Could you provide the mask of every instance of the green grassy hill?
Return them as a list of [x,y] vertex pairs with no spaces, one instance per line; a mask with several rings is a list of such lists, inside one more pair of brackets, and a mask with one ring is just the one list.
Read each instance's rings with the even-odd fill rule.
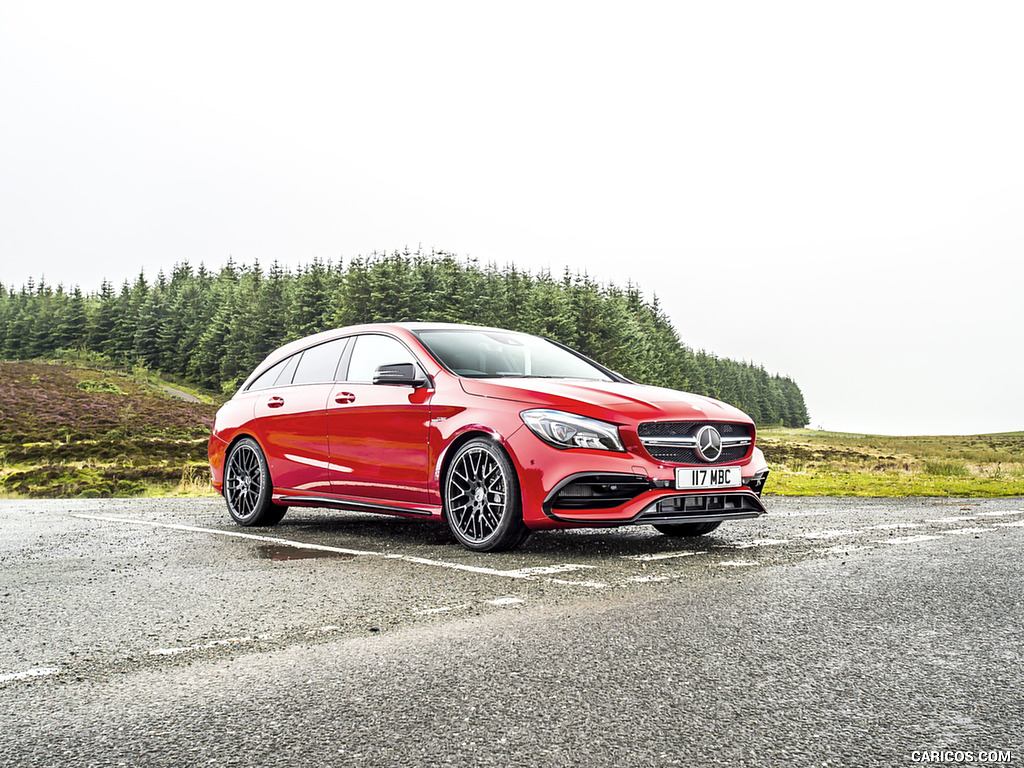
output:
[[184,493],[192,494],[209,492],[206,444],[216,407],[212,402],[185,402],[180,396],[203,399],[175,384],[179,397],[172,396],[162,381],[146,373],[130,374],[35,362],[0,362],[0,495],[42,497],[97,497]]

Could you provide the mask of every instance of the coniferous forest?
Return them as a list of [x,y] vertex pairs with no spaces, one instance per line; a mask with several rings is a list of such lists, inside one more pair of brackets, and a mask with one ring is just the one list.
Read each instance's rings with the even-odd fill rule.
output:
[[139,365],[208,389],[231,393],[269,351],[289,341],[333,327],[373,322],[422,321],[473,323],[527,332],[559,341],[636,381],[707,395],[736,405],[762,425],[804,426],[809,420],[801,390],[792,379],[767,373],[763,366],[723,359],[685,345],[655,299],[646,301],[637,286],[598,283],[586,274],[566,272],[561,278],[459,259],[448,253],[404,253],[370,255],[335,264],[317,259],[293,272],[278,265],[240,265],[230,261],[217,272],[183,263],[149,281],[143,274],[117,288],[106,280],[97,293],[82,293],[81,288],[31,281],[18,290],[0,285],[0,357],[7,359],[49,359],[76,353],[104,358],[116,364]]

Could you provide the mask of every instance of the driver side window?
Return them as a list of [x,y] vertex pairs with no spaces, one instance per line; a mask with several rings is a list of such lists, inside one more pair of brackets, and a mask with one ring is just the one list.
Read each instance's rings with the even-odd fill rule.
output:
[[382,365],[402,363],[414,363],[418,366],[418,362],[403,344],[390,337],[371,334],[356,337],[346,380],[351,383],[372,383],[375,370]]

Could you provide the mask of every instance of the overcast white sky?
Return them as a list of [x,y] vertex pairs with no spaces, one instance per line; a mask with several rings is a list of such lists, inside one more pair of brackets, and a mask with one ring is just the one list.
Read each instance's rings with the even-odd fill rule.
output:
[[634,281],[661,301],[687,344],[792,376],[803,388],[815,427],[877,433],[967,433],[1024,429],[1024,303],[1024,4],[1017,2],[490,3],[31,2],[0,2],[0,283],[19,286],[32,276],[94,290],[105,276],[118,284],[144,268],[149,277],[183,259],[217,268],[226,260],[296,263],[420,245],[531,269],[584,269],[603,281]]

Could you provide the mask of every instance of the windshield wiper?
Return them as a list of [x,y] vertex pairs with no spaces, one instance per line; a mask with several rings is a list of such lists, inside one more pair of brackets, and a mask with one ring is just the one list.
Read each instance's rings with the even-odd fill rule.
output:
[[550,375],[516,374],[514,376],[519,378],[534,379],[566,379],[592,381],[599,381],[599,379],[589,377],[566,375]]

